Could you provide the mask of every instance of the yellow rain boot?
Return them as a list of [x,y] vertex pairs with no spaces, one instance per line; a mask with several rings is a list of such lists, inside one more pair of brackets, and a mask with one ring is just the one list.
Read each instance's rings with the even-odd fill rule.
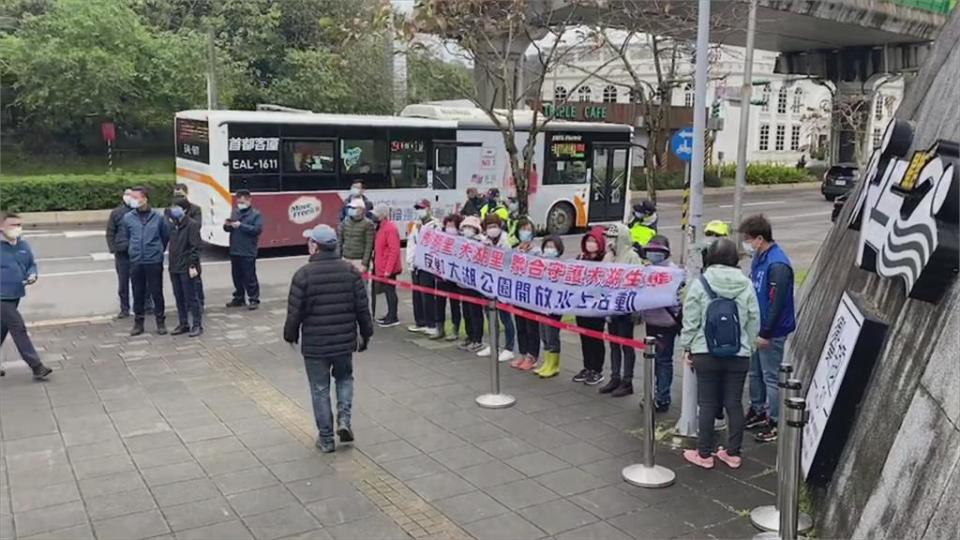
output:
[[549,352],[551,353],[546,353],[544,362],[545,366],[538,374],[541,378],[550,378],[559,374],[560,370],[559,364],[560,360],[560,353],[556,352]]
[[552,353],[544,352],[543,357],[541,361],[540,366],[532,370],[533,373],[537,375],[542,376],[542,372],[544,372],[549,366],[549,358]]

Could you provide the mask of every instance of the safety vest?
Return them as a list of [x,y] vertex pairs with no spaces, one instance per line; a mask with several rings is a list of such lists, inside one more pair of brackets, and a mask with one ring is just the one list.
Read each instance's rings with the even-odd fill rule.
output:
[[631,238],[634,243],[644,247],[657,233],[656,229],[650,227],[638,221],[636,221],[630,228]]
[[[496,207],[493,209],[493,213],[499,217],[506,224],[509,220],[509,210],[503,205],[498,203]],[[480,216],[481,220],[486,216],[491,207],[491,204],[486,204],[481,208],[480,212]]]

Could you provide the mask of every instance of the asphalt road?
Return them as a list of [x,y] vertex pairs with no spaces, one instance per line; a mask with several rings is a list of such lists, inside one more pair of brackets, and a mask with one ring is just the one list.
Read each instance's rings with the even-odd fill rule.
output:
[[[25,232],[38,260],[40,280],[28,289],[28,296],[21,305],[21,312],[29,322],[70,319],[113,314],[118,311],[117,286],[112,257],[107,251],[102,227],[85,229],[36,229]],[[754,192],[745,195],[744,214],[764,213],[773,221],[775,238],[781,243],[798,268],[808,268],[830,226],[831,203],[825,202],[818,189],[807,186],[798,189]],[[263,300],[285,298],[290,278],[295,270],[305,262],[305,248],[262,253],[257,265]],[[230,299],[232,288],[228,258],[224,249],[206,249],[203,262],[204,282],[208,306],[221,305]],[[680,199],[674,195],[660,201],[660,231],[669,237],[674,250],[680,251]],[[704,201],[705,219],[732,219],[732,194],[709,194]],[[566,255],[572,257],[578,251],[579,235],[565,237]],[[173,296],[167,281],[165,298],[169,307],[168,312],[173,310]]]

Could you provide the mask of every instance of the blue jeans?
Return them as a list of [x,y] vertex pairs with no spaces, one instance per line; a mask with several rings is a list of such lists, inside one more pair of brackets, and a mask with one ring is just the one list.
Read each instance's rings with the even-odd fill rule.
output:
[[659,405],[671,405],[671,390],[674,367],[673,360],[677,328],[666,328],[647,325],[646,330],[648,335],[657,337],[655,364],[655,402]]
[[313,357],[304,359],[311,395],[316,425],[318,430],[318,438],[325,442],[332,442],[334,437],[334,423],[330,400],[330,379],[331,371],[336,382],[337,410],[337,424],[343,427],[350,427],[353,393],[352,354],[319,358]]
[[765,349],[759,349],[752,354],[749,374],[751,407],[758,412],[766,410],[771,420],[776,423],[779,416],[779,396],[778,377],[779,367],[782,362],[786,337],[779,337],[770,339],[770,346]]

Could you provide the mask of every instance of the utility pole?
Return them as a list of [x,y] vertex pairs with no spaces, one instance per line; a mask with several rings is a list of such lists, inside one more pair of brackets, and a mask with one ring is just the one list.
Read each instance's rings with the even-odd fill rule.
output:
[[740,112],[734,197],[734,206],[732,227],[736,230],[742,220],[743,194],[745,190],[747,167],[747,149],[749,142],[749,130],[751,106],[754,47],[756,24],[757,0],[751,0],[748,18],[744,70],[740,96]]
[[[690,210],[688,226],[684,232],[686,240],[686,259],[685,263],[687,283],[692,283],[699,273],[702,266],[700,259],[700,239],[702,235],[705,144],[706,120],[706,92],[709,49],[710,0],[699,0],[696,50],[694,119],[692,160],[690,166]],[[696,376],[691,368],[684,366],[681,411],[681,416],[674,431],[681,436],[691,437],[696,435],[698,414]]]
[[218,108],[218,90],[216,74],[215,39],[215,32],[212,26],[208,30],[207,79],[208,109],[213,110]]
[[690,199],[690,218],[687,233],[688,237],[686,266],[688,271],[688,280],[693,278],[700,271],[699,250],[699,241],[702,234],[703,204],[703,185],[705,155],[707,72],[709,60],[709,50],[710,0],[699,0],[696,51],[694,120],[693,131],[693,148],[690,179],[691,192]]

